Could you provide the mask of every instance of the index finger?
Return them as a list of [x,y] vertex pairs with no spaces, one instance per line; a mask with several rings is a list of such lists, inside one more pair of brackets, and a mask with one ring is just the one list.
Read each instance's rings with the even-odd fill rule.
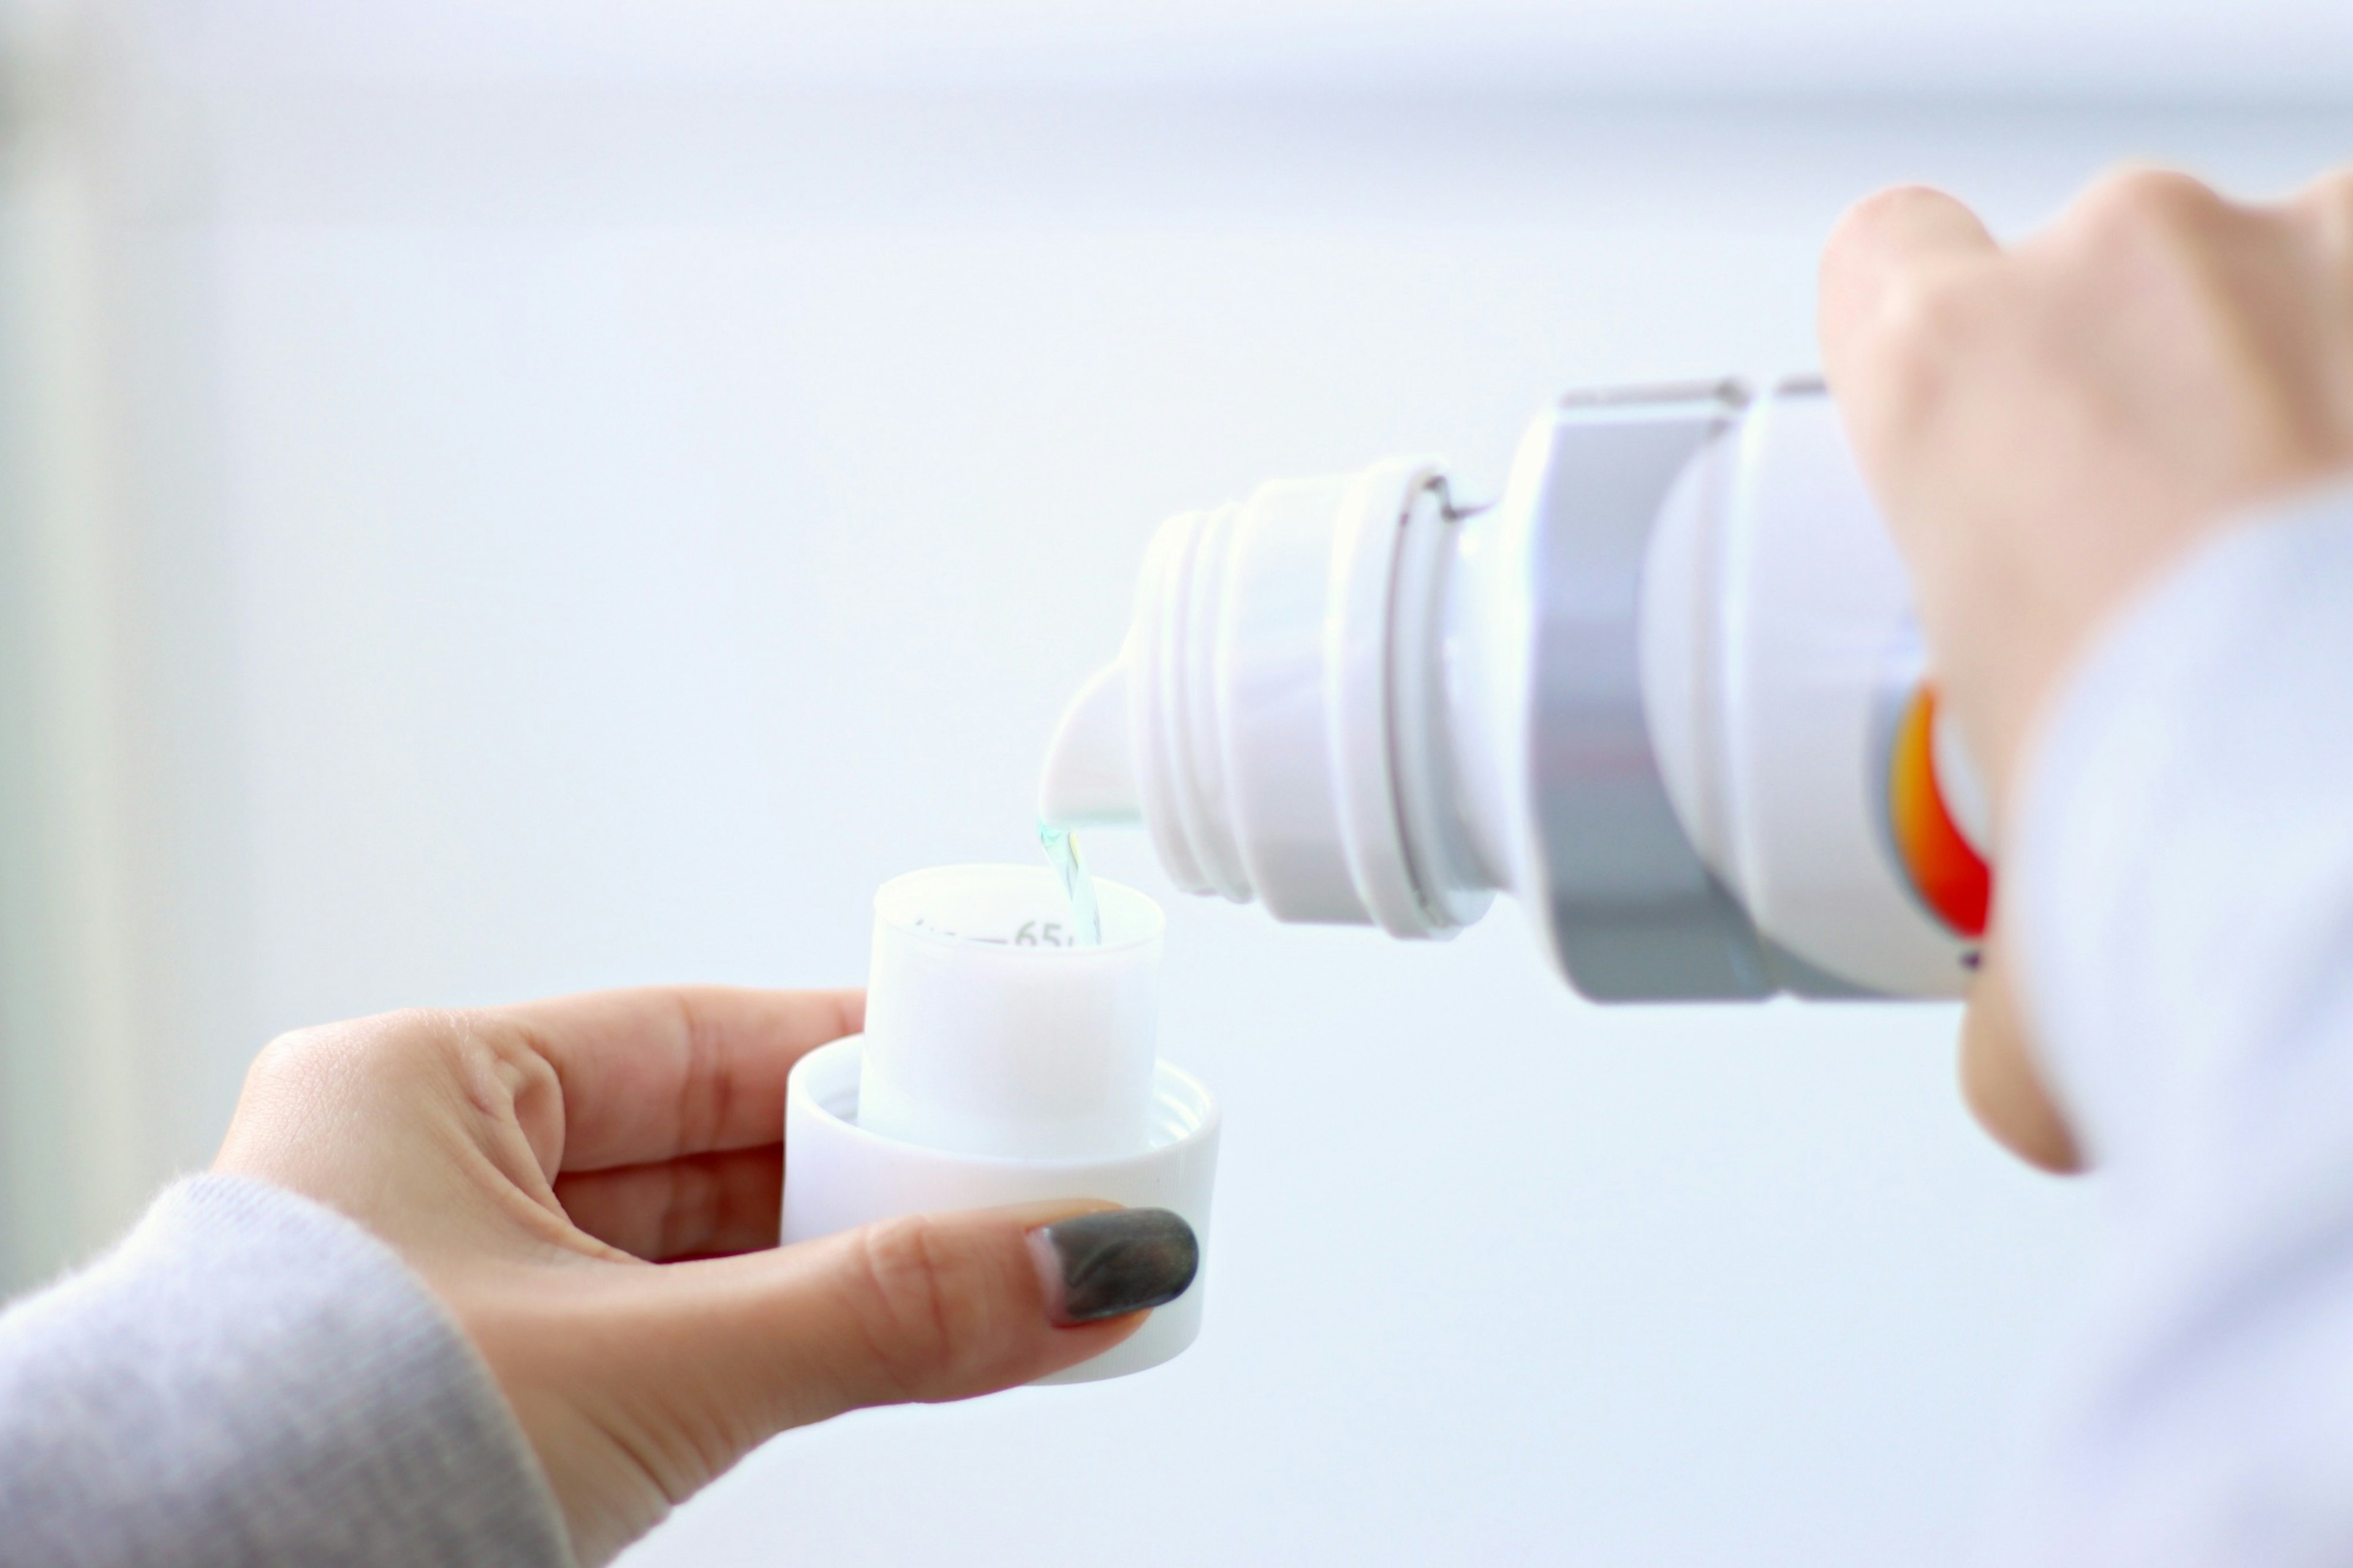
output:
[[1852,205],[1838,222],[1825,246],[1820,264],[1818,324],[1825,374],[1834,392],[1844,383],[1854,384],[1878,328],[1901,314],[1898,305],[1923,278],[1945,267],[1966,264],[1999,253],[1999,247],[1977,215],[1955,197],[1925,185],[1904,185],[1883,190]]
[[864,993],[857,988],[782,992],[695,984],[588,993],[482,1010],[474,1016],[482,1025],[512,1028],[554,1068],[563,1089],[563,1171],[601,1170],[712,1152],[759,1147],[781,1141],[786,1080],[793,1066],[811,1050],[863,1028]]

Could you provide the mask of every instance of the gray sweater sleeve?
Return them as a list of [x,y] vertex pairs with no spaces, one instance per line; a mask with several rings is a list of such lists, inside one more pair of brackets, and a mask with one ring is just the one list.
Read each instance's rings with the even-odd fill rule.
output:
[[202,1175],[167,1189],[122,1244],[94,1265],[0,1314],[0,1568],[337,1564],[406,1565],[492,1563],[561,1568],[570,1561],[562,1524],[546,1483],[484,1364],[423,1285],[388,1248],[348,1219],[298,1195],[244,1178]]

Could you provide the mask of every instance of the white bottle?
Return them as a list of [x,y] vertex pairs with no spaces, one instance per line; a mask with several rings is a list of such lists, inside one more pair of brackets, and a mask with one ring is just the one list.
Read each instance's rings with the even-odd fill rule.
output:
[[1536,919],[1571,984],[1600,1000],[1957,994],[1973,963],[1989,890],[1983,805],[1949,725],[1938,719],[1902,574],[1820,382],[1804,378],[1759,391],[1742,382],[1574,395],[1537,416],[1495,506],[1458,510],[1438,462],[1393,459],[1357,476],[1268,484],[1241,503],[1172,518],[1150,547],[1124,650],[1076,697],[1050,745],[1040,792],[1040,819],[1067,826],[1141,820],[1179,886],[1262,904],[1281,921],[1375,923],[1400,937],[1451,935],[1508,891]]

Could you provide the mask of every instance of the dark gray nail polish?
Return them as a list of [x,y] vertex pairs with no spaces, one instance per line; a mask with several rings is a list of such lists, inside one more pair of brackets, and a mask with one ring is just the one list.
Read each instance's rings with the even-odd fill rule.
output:
[[1134,1208],[1103,1211],[1060,1221],[1032,1233],[1033,1245],[1042,1239],[1039,1262],[1058,1272],[1060,1289],[1058,1321],[1078,1324],[1164,1305],[1183,1294],[1198,1272],[1199,1248],[1194,1231],[1181,1216],[1162,1208]]

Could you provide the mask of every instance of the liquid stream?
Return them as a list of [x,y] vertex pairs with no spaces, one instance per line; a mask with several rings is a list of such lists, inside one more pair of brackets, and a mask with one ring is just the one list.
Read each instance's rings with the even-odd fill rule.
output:
[[1084,868],[1072,830],[1040,823],[1038,832],[1049,862],[1060,879],[1070,906],[1072,929],[1077,945],[1100,945],[1102,938],[1100,914],[1092,879]]

